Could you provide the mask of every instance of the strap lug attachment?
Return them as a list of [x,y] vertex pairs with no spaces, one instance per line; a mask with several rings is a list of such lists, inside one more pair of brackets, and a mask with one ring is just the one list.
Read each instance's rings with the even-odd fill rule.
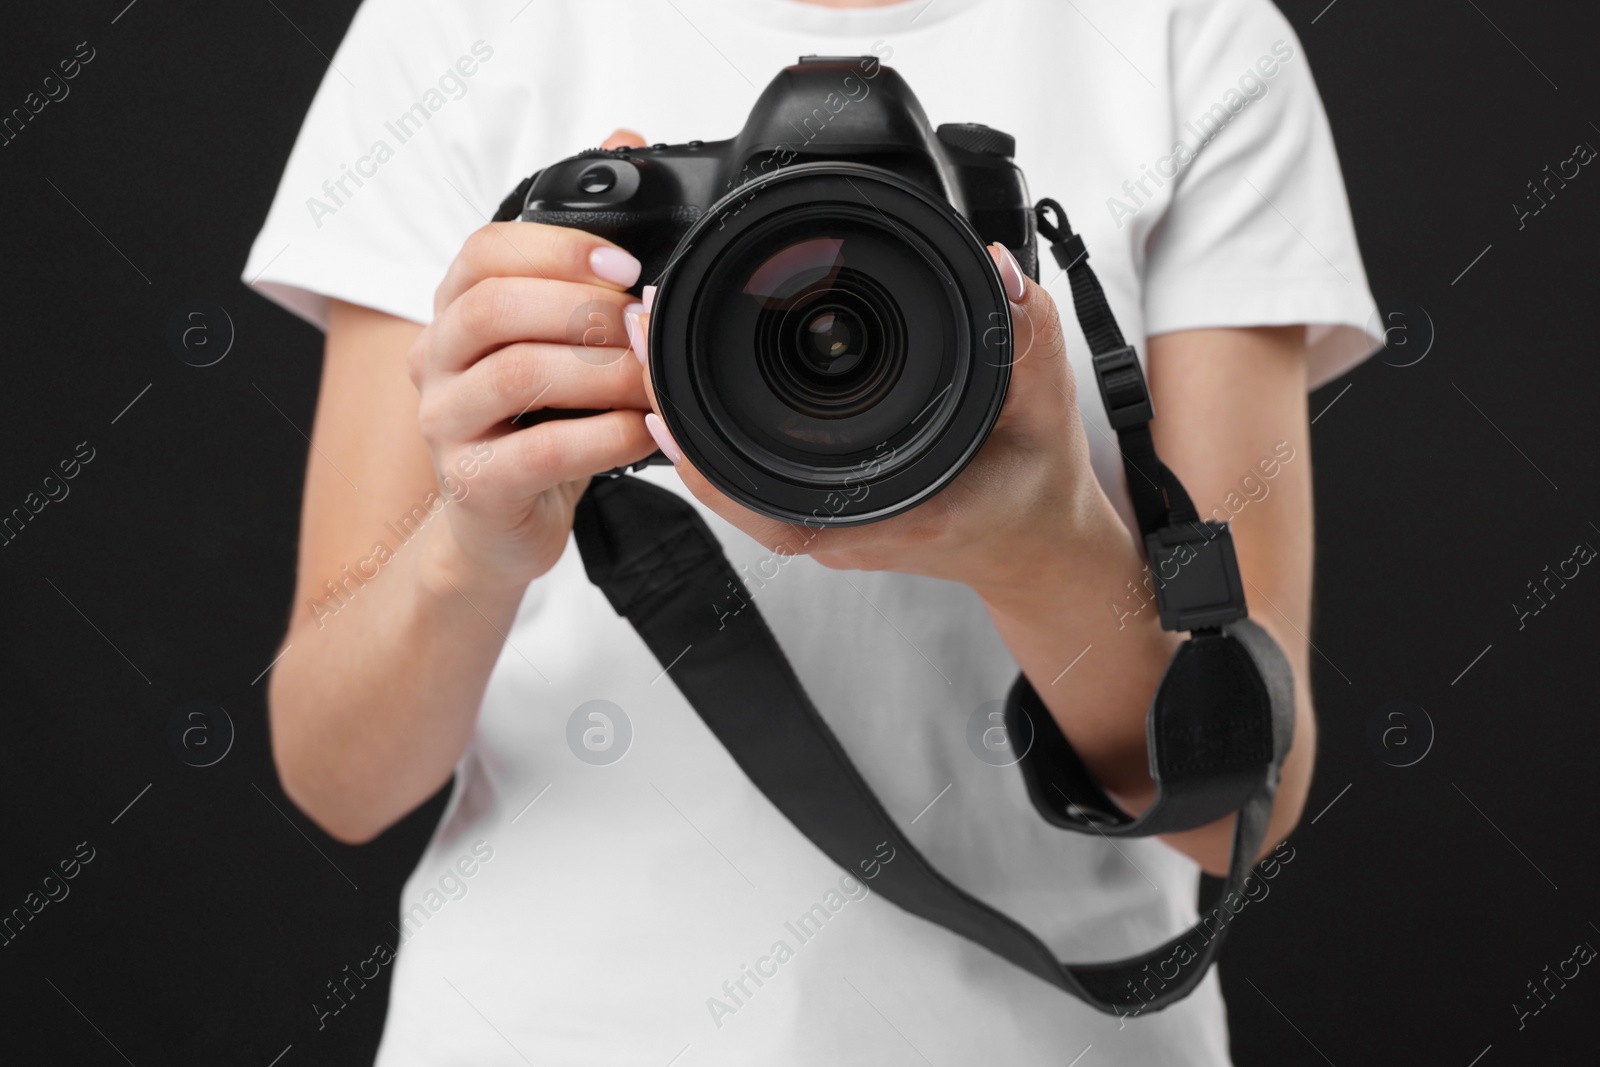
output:
[[1050,249],[1053,257],[1062,271],[1069,271],[1088,258],[1086,245],[1081,235],[1073,234],[1061,240],[1052,242]]

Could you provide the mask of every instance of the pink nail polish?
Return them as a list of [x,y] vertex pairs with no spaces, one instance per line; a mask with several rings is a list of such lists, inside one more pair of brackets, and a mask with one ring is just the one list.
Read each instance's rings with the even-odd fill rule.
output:
[[653,285],[647,285],[643,287],[642,295],[643,307],[645,311],[649,311],[653,309],[653,303],[656,293],[657,287]]
[[683,457],[681,451],[662,421],[655,413],[651,412],[646,415],[645,422],[647,429],[662,452],[670,461],[675,466],[682,462]]
[[623,250],[603,245],[593,250],[589,257],[590,267],[596,277],[626,288],[633,285],[638,279],[641,272],[641,265],[637,259]]
[[1004,288],[1009,299],[1013,301],[1022,301],[1026,291],[1024,275],[1019,264],[1011,252],[1004,246],[997,243],[989,247],[991,256],[1000,272]]
[[624,309],[624,319],[631,349],[642,366],[646,362],[646,341],[641,316],[645,306],[638,303],[628,304]]

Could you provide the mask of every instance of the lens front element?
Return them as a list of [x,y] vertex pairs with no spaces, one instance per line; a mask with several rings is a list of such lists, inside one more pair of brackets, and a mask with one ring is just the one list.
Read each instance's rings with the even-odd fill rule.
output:
[[[803,287],[791,298],[764,297],[755,328],[755,354],[769,389],[796,413],[816,419],[843,419],[879,404],[895,384],[905,361],[906,333],[897,306],[887,291],[859,271],[843,266],[825,278]],[[842,251],[846,242],[835,242]]]

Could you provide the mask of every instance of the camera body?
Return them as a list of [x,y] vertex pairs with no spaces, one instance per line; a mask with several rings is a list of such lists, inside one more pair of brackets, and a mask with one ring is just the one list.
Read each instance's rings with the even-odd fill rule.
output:
[[624,247],[644,264],[640,280],[657,284],[650,325],[651,373],[663,418],[686,455],[717,487],[763,515],[812,526],[851,525],[883,519],[915,505],[947,485],[981,447],[1003,404],[1013,357],[1009,303],[985,244],[999,241],[1037,278],[1034,215],[1009,135],[979,124],[931,126],[905,80],[874,57],[811,57],[783,70],[760,96],[744,128],[731,140],[587,151],[540,170],[509,198],[499,217],[584,229]]

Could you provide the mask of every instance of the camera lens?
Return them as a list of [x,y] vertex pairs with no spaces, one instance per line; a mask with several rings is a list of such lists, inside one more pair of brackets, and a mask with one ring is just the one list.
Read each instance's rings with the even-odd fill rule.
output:
[[755,180],[724,197],[683,239],[659,285],[651,341],[651,374],[664,419],[688,457],[719,489],[756,511],[786,521],[839,526],[874,521],[909,508],[949,483],[983,443],[1002,405],[1011,361],[1009,308],[995,268],[970,227],[948,203],[887,170],[858,163],[798,164]]
[[834,306],[828,306],[814,313],[804,325],[798,347],[809,366],[819,374],[828,377],[844,374],[859,364],[862,358],[862,345],[865,339],[865,331],[858,319],[845,308]]

